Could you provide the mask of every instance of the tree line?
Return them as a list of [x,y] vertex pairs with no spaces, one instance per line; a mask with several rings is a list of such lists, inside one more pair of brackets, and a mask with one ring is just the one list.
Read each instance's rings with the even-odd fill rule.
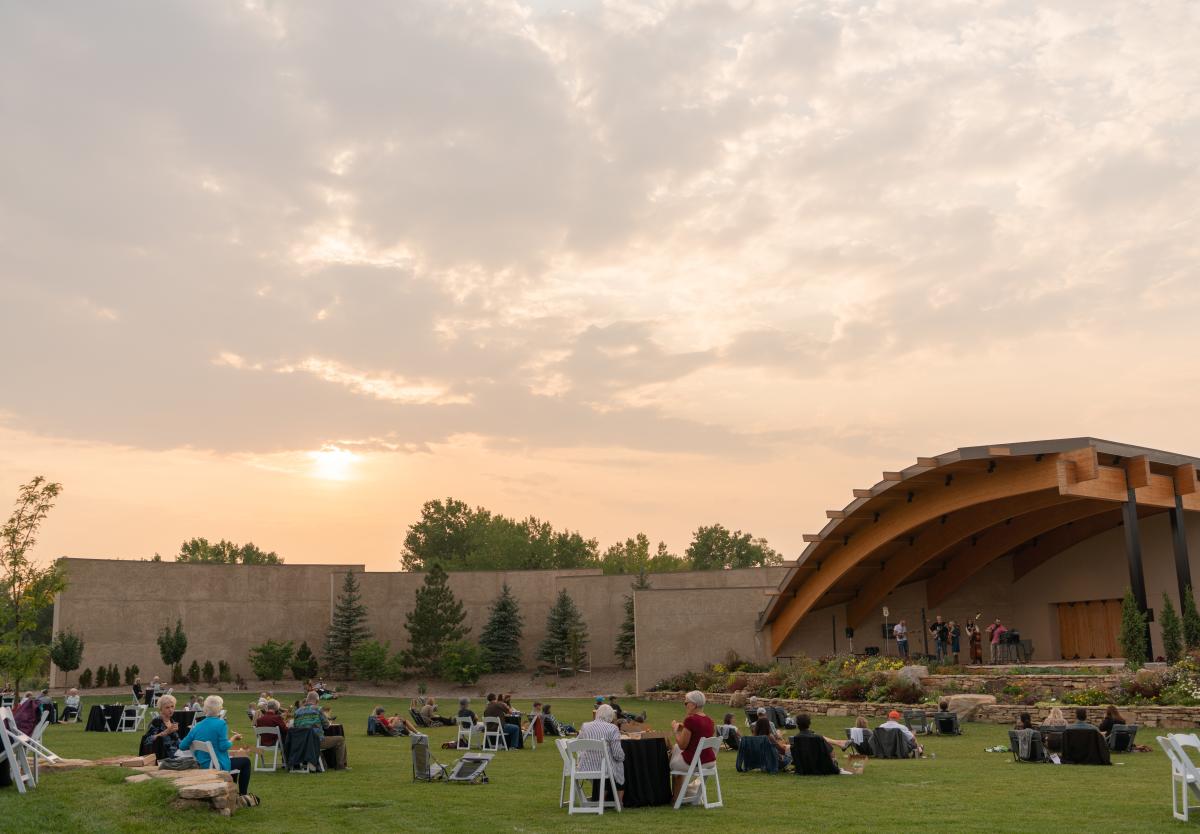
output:
[[419,518],[407,529],[401,563],[406,571],[424,571],[436,564],[447,570],[514,570],[600,568],[607,574],[633,574],[769,566],[782,564],[782,557],[765,539],[740,530],[731,531],[718,523],[697,528],[684,555],[673,554],[662,540],[652,549],[649,537],[641,532],[600,552],[597,538],[585,538],[577,531],[555,530],[550,523],[532,516],[520,521],[453,498],[426,501]]

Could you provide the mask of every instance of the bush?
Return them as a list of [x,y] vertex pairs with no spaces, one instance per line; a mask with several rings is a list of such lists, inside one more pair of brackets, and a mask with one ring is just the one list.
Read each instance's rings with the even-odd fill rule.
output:
[[886,684],[886,700],[906,704],[915,704],[924,700],[926,694],[922,686],[908,678],[896,675]]
[[210,686],[216,682],[216,670],[211,660],[206,660],[202,670],[203,681]]
[[181,663],[176,662],[172,667],[171,672],[171,684],[182,684],[184,680],[184,676]]
[[221,683],[228,683],[232,682],[232,673],[229,665],[225,660],[220,660],[218,663],[218,678]]
[[294,678],[298,681],[308,680],[318,673],[318,661],[305,640],[301,645],[291,663],[291,671]]
[[91,688],[93,679],[93,674],[91,669],[87,668],[79,675],[78,684],[81,689]]
[[293,645],[292,641],[287,642],[268,640],[264,643],[251,648],[249,658],[255,675],[261,680],[269,680],[273,682],[280,680],[291,661],[293,656]]
[[382,644],[377,641],[367,641],[355,647],[351,653],[351,658],[353,673],[357,678],[377,683],[383,679],[389,664],[390,644]]
[[199,683],[201,679],[201,670],[198,661],[193,660],[188,669],[188,681],[194,685]]
[[1062,704],[1078,706],[1098,706],[1110,703],[1115,699],[1112,694],[1104,690],[1092,688],[1065,693],[1061,700]]
[[1123,682],[1122,688],[1131,697],[1154,701],[1159,699],[1166,684],[1164,676],[1154,671],[1141,670],[1132,678]]
[[486,669],[485,661],[482,649],[476,644],[465,641],[456,641],[443,647],[440,670],[442,677],[465,686],[475,683]]

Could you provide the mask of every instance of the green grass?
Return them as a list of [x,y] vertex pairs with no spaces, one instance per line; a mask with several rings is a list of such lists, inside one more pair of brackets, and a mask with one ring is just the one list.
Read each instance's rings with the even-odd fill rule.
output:
[[[984,747],[1007,743],[1006,727],[967,723],[962,737],[930,738],[927,747],[937,758],[915,761],[870,761],[862,777],[801,778],[794,775],[738,774],[732,753],[723,752],[719,760],[726,807],[709,811],[694,807],[634,809],[601,818],[569,817],[558,807],[560,760],[552,744],[500,754],[489,768],[490,785],[413,784],[407,738],[366,738],[365,720],[376,700],[348,698],[334,702],[334,711],[346,726],[350,771],[312,775],[254,773],[250,788],[264,803],[226,820],[203,810],[171,811],[172,788],[159,782],[125,786],[126,770],[103,768],[46,775],[38,789],[22,797],[13,787],[0,792],[0,831],[124,832],[207,831],[339,831],[550,832],[571,828],[626,832],[697,832],[822,831],[931,832],[1145,832],[1185,830],[1169,813],[1169,765],[1148,731],[1138,741],[1149,742],[1156,752],[1115,756],[1118,765],[1107,768],[1013,764],[1010,754],[985,754]],[[45,743],[60,756],[93,758],[137,752],[133,734],[85,733],[78,724],[49,727]],[[625,708],[648,709],[650,724],[661,729],[683,713],[679,705],[629,700]],[[554,700],[555,714],[578,725],[590,714],[589,701]],[[248,732],[242,693],[227,702],[233,729]],[[846,719],[819,717],[815,729],[842,738]],[[434,746],[453,736],[451,728],[430,731]],[[434,750],[443,764],[455,760],[453,751]],[[406,712],[407,702],[392,701],[384,706]]]

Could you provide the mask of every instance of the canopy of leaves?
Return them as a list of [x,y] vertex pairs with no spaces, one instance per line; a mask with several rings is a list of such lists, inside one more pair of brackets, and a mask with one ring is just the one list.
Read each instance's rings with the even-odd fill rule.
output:
[[691,567],[687,560],[669,552],[666,544],[660,541],[657,545],[654,555],[650,556],[650,542],[646,534],[640,532],[633,538],[628,538],[622,543],[613,544],[604,553],[599,562],[604,574],[631,574],[660,573],[687,570]]
[[516,671],[522,668],[522,633],[523,619],[519,611],[519,606],[508,585],[504,583],[500,594],[492,604],[489,620],[480,638],[480,642],[487,667],[494,672]]
[[426,673],[435,674],[438,670],[443,648],[449,643],[463,639],[470,630],[462,625],[466,616],[463,606],[454,596],[448,585],[448,576],[439,563],[435,563],[425,578],[423,585],[416,590],[414,608],[406,614],[406,623],[410,641],[409,659],[412,664]]
[[290,641],[286,642],[270,640],[252,648],[249,653],[249,659],[255,675],[261,680],[278,681],[283,677],[284,672],[292,661],[294,650],[294,643]]
[[291,663],[291,670],[294,678],[300,682],[318,675],[318,662],[306,641],[303,641]]
[[698,527],[687,550],[687,556],[694,570],[730,569],[778,565],[782,563],[782,557],[768,545],[766,539],[752,537],[751,533],[744,533],[740,530],[731,532],[719,524]]
[[377,683],[384,679],[388,666],[390,651],[390,644],[382,644],[377,641],[367,641],[356,647],[352,654],[352,661],[355,674],[357,678]]
[[354,572],[346,572],[342,587],[327,634],[325,649],[325,661],[330,674],[338,679],[349,679],[354,671],[353,651],[370,637],[370,632],[366,623],[367,611],[361,600],[360,588]]
[[59,632],[50,648],[50,657],[53,663],[66,674],[75,670],[80,666],[85,645],[83,639],[72,631],[67,630]]
[[214,544],[210,543],[206,538],[193,538],[183,543],[176,557],[176,562],[188,562],[230,564],[282,564],[283,560],[274,552],[265,552],[251,542],[239,546],[232,542],[223,539]]
[[459,640],[448,644],[443,648],[438,670],[442,677],[465,686],[475,683],[487,669],[482,649],[473,643]]

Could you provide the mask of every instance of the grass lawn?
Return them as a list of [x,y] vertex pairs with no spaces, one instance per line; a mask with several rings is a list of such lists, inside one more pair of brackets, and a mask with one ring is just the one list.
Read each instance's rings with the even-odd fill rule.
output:
[[[553,745],[499,754],[489,769],[490,785],[413,784],[408,739],[365,736],[366,717],[376,700],[347,697],[334,703],[334,712],[346,726],[350,770],[316,775],[254,773],[250,790],[262,798],[261,808],[239,810],[231,820],[203,811],[172,811],[168,805],[173,790],[159,782],[124,785],[125,770],[105,768],[46,775],[38,789],[21,797],[13,787],[0,792],[0,831],[116,832],[213,831],[343,831],[550,832],[577,828],[614,831],[719,832],[801,831],[810,832],[1074,832],[1183,831],[1186,827],[1169,814],[1169,767],[1150,730],[1138,740],[1155,748],[1153,753],[1115,755],[1116,766],[1106,768],[1014,764],[1009,754],[984,753],[984,747],[1007,743],[1006,727],[967,723],[962,737],[930,737],[927,747],[937,758],[914,761],[870,761],[862,777],[801,778],[791,774],[736,773],[733,753],[722,752],[719,762],[726,808],[707,811],[696,807],[634,809],[597,818],[568,815],[558,804],[561,761]],[[137,752],[134,734],[84,733],[82,723],[48,728],[45,742],[62,756],[91,758]],[[647,709],[651,726],[669,729],[669,720],[683,715],[680,705],[628,700],[626,709]],[[555,700],[554,713],[577,726],[591,714],[588,700]],[[249,734],[244,707],[251,694],[239,692],[227,701],[233,729]],[[820,717],[814,729],[841,738],[846,719]],[[453,736],[452,728],[431,730],[431,747]],[[453,751],[434,750],[444,765],[457,758]],[[383,703],[406,714],[408,701]],[[84,699],[84,714],[98,699]],[[516,706],[527,711],[530,702],[518,701]]]

